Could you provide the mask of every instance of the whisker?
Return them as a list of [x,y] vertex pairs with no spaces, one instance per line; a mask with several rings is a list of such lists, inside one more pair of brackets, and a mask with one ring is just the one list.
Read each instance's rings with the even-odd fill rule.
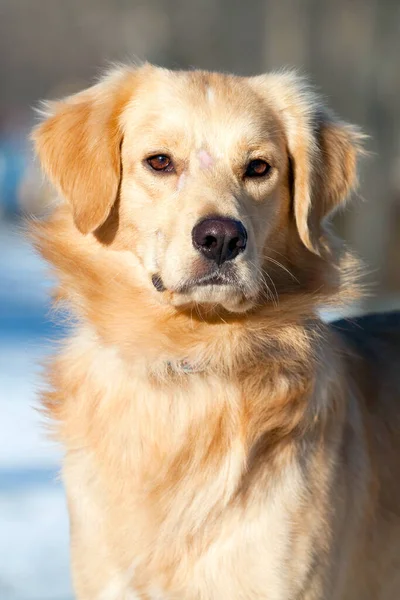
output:
[[[267,272],[262,270],[260,266],[256,265],[252,260],[248,262],[255,268],[258,275],[260,276],[261,280],[265,287],[265,291],[269,294],[272,301],[275,307],[279,307],[279,295],[275,284],[271,276]],[[267,282],[266,278],[267,276],[273,287],[273,292]],[[268,295],[267,298],[268,300]]]
[[272,258],[266,255],[264,255],[263,258],[271,262],[282,269],[289,274],[292,278],[294,280],[298,283],[300,284],[300,282],[290,270],[281,263],[275,259]]

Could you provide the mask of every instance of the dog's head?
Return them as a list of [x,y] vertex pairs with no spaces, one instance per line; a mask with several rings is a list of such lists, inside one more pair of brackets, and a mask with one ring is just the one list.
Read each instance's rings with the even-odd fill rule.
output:
[[130,264],[136,278],[159,301],[175,306],[198,304],[219,305],[232,312],[243,312],[274,295],[279,281],[310,277],[304,265],[325,260],[329,253],[329,241],[324,228],[324,220],[348,195],[356,182],[356,159],[360,137],[355,129],[334,119],[319,103],[302,79],[290,72],[247,78],[204,72],[173,72],[147,65],[137,69],[117,69],[92,88],[51,106],[49,116],[34,132],[37,150],[45,172],[69,204],[71,217],[81,237],[88,236],[114,254],[116,271],[120,270],[119,257],[124,252],[124,270]]

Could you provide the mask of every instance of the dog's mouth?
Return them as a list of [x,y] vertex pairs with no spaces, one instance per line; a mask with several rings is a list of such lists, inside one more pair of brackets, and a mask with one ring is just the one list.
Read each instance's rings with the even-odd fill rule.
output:
[[[186,294],[191,292],[194,288],[210,286],[230,286],[239,288],[239,282],[233,270],[228,268],[229,269],[219,269],[205,275],[199,276],[193,276],[178,284],[172,291],[181,294]],[[163,280],[160,274],[154,274],[152,277],[152,284],[158,292],[163,292],[167,290]]]
[[249,284],[234,265],[227,264],[205,273],[194,274],[172,286],[168,285],[163,279],[160,273],[154,274],[152,278],[152,283],[157,292],[168,292],[164,298],[167,303],[177,307],[189,304],[220,306],[232,313],[243,313],[253,307],[258,293],[257,289]]
[[221,272],[218,272],[198,278],[194,278],[190,280],[183,285],[181,289],[184,291],[188,291],[192,288],[195,287],[214,286],[233,285],[237,284],[237,280],[235,276],[231,273]]

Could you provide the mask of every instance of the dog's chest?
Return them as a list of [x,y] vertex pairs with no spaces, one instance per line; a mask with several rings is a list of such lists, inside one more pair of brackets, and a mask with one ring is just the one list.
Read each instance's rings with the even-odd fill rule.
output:
[[[311,537],[297,533],[294,541],[293,515],[300,494],[301,478],[297,467],[293,465],[282,474],[279,482],[270,488],[261,480],[248,503],[241,497],[227,503],[223,502],[223,478],[210,479],[210,488],[180,490],[166,499],[169,507],[161,519],[154,512],[153,499],[139,492],[129,498],[114,498],[112,506],[100,498],[98,485],[93,485],[93,474],[78,489],[66,481],[71,493],[87,494],[84,502],[69,502],[74,513],[72,523],[78,530],[73,534],[75,538],[87,539],[87,548],[107,548],[107,559],[98,565],[93,576],[98,579],[98,569],[104,574],[106,588],[110,593],[106,600],[136,598],[154,600],[186,600],[236,598],[287,600],[292,594],[292,581],[300,586],[307,573]],[[91,468],[89,459],[86,468]]]
[[[142,379],[128,380],[112,386],[98,376],[97,381],[101,388],[90,411],[84,412],[88,402],[88,391],[82,388],[82,397],[76,398],[72,413],[81,419],[73,429],[81,432],[81,450],[68,453],[64,473],[69,499],[74,553],[80,556],[74,561],[92,574],[94,590],[117,589],[115,600],[137,593],[138,598],[188,600],[252,597],[285,600],[290,597],[289,582],[301,582],[305,575],[301,560],[293,564],[293,516],[303,485],[301,472],[294,460],[284,460],[278,471],[268,473],[268,462],[251,478],[246,480],[250,447],[248,437],[248,414],[243,411],[243,391],[237,383],[189,373],[175,385],[161,386]],[[297,555],[309,553],[309,537],[296,536]]]

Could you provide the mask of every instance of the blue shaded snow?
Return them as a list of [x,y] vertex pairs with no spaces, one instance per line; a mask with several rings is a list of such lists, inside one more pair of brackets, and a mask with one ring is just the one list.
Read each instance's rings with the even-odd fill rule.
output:
[[72,596],[69,571],[67,510],[63,487],[58,476],[62,451],[46,437],[45,424],[42,416],[38,411],[37,389],[40,385],[41,368],[39,364],[51,347],[51,341],[59,337],[63,330],[53,324],[49,314],[49,285],[45,266],[31,249],[19,230],[7,223],[0,223],[0,476],[0,599],[5,600],[70,600]]

